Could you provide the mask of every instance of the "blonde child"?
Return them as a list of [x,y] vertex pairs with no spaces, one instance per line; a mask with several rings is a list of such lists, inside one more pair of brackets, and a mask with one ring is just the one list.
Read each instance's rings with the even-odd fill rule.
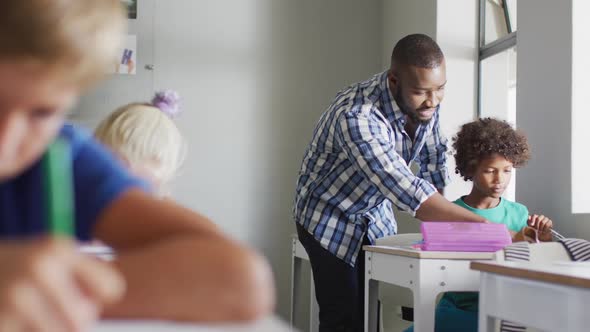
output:
[[153,187],[159,196],[166,196],[168,192],[168,184],[182,164],[185,154],[185,142],[173,119],[180,112],[179,97],[175,91],[163,91],[157,93],[150,103],[131,103],[123,106],[114,111],[98,125],[95,131],[95,137],[113,151],[135,175],[148,181]]
[[[274,299],[272,279],[267,263],[257,254],[227,237],[207,218],[166,200],[159,200],[145,192],[142,182],[127,174],[104,148],[78,129],[63,124],[66,111],[83,91],[102,77],[114,60],[125,26],[126,18],[119,0],[3,0],[0,6],[0,236],[0,295],[0,331],[82,331],[101,315],[113,317],[142,317],[185,320],[229,320],[252,319],[271,312]],[[47,226],[42,186],[43,172],[40,161],[48,147],[57,136],[68,143],[71,159],[75,214],[75,236],[82,240],[97,238],[118,251],[117,259],[107,264],[79,254],[70,240],[46,236]]]

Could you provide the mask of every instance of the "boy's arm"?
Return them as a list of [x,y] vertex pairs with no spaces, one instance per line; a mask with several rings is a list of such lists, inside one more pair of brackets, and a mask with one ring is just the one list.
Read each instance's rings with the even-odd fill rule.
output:
[[522,205],[522,211],[521,220],[523,220],[523,226],[519,232],[510,231],[513,242],[527,241],[528,242],[534,242],[538,241],[543,242],[549,242],[553,240],[553,236],[551,231],[553,224],[552,220],[545,216],[535,214],[529,215],[529,211]]
[[522,231],[516,232],[515,231],[509,230],[510,235],[511,235],[512,240],[513,244],[515,242],[527,241],[526,240]]
[[0,331],[86,331],[96,319],[100,308],[119,299],[124,293],[124,281],[117,271],[108,266],[104,262],[79,254],[73,242],[60,238],[47,237],[43,239],[22,240],[0,240],[0,295]]
[[101,214],[95,227],[95,236],[117,250],[117,257],[114,263],[126,278],[127,290],[123,300],[106,309],[105,315],[112,317],[136,317],[202,321],[239,320],[254,319],[271,312],[274,305],[274,287],[271,271],[266,261],[254,252],[223,235],[213,223],[206,218],[169,201],[154,199],[140,190],[132,189],[123,193]]

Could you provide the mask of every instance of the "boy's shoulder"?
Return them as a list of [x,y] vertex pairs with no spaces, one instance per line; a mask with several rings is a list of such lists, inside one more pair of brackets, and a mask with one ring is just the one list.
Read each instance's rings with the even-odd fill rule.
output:
[[517,214],[524,214],[528,215],[528,208],[524,205],[520,203],[508,200],[503,198],[504,202],[505,208],[510,211],[514,211]]
[[67,142],[70,147],[71,156],[73,160],[78,160],[81,151],[90,151],[84,155],[88,158],[82,160],[84,161],[89,161],[86,159],[100,158],[101,153],[104,149],[94,138],[91,132],[85,128],[71,123],[64,123],[58,134],[59,137]]
[[71,123],[64,123],[58,134],[59,137],[67,141],[74,149],[77,148],[84,143],[91,140],[92,136],[89,131],[81,127],[75,125]]
[[512,208],[517,209],[521,209],[528,210],[528,208],[523,204],[513,201],[503,198],[505,204],[511,207]]

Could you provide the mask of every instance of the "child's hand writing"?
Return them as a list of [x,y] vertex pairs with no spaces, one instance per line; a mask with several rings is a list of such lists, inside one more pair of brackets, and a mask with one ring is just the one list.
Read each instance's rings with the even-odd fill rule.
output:
[[0,242],[0,295],[0,331],[79,331],[84,330],[97,319],[103,306],[119,299],[124,293],[124,281],[119,273],[105,263],[92,258],[80,255],[73,244],[63,239],[46,239],[18,243],[6,241]]
[[537,215],[535,214],[528,217],[528,225],[538,230],[538,237],[540,241],[552,241],[552,236],[551,231],[553,224],[552,220],[547,217],[543,215]]

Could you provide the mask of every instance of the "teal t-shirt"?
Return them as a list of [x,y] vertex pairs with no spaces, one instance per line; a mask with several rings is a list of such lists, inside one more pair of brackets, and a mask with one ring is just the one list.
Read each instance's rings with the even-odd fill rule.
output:
[[[501,223],[506,224],[508,229],[515,232],[519,231],[527,225],[528,215],[528,210],[524,205],[501,198],[500,203],[495,207],[487,209],[477,209],[465,204],[462,197],[453,202],[454,203],[475,213],[494,223]],[[460,309],[471,311],[478,311],[478,292],[448,292],[443,296],[446,300],[451,302]]]
[[477,209],[468,205],[463,201],[463,197],[462,197],[453,202],[456,204],[471,211],[476,214],[481,216],[492,222],[505,224],[509,230],[516,232],[519,231],[527,225],[528,213],[528,209],[523,205],[519,203],[509,201],[501,197],[500,203],[495,207],[487,209]]

